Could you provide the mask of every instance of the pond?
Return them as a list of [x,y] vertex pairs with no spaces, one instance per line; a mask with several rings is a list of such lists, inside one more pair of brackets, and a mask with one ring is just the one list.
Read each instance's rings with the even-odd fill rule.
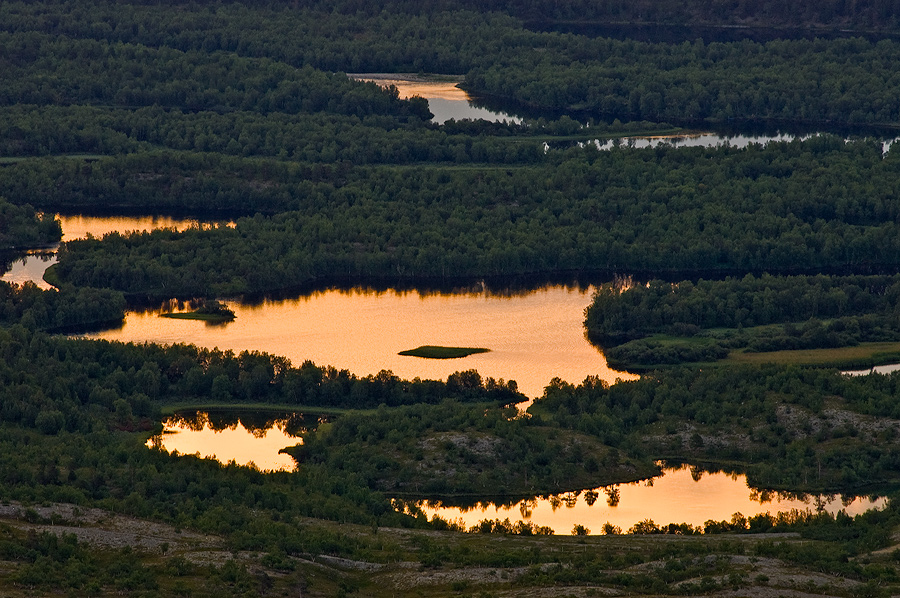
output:
[[[161,318],[164,309],[128,312],[122,327],[84,335],[88,338],[124,341],[168,343],[183,342],[233,351],[254,350],[288,357],[295,366],[308,359],[320,365],[332,365],[364,377],[387,369],[402,378],[444,379],[456,371],[475,369],[484,377],[517,381],[519,390],[529,397],[537,397],[554,376],[575,384],[594,374],[610,383],[637,376],[609,369],[603,354],[586,340],[583,324],[584,310],[591,301],[593,287],[556,285],[528,291],[512,292],[479,285],[454,292],[381,291],[365,288],[323,290],[296,298],[251,304],[227,302],[237,316],[233,322],[213,325],[202,321]],[[491,351],[455,359],[428,359],[397,354],[424,345],[486,348]]]
[[[750,488],[744,475],[705,471],[701,468],[682,465],[665,467],[660,476],[643,481],[525,499],[511,504],[480,503],[473,507],[445,506],[437,502],[420,501],[414,504],[431,518],[436,515],[446,520],[458,522],[469,528],[486,519],[509,519],[513,523],[521,521],[552,528],[556,534],[569,534],[576,524],[585,526],[595,534],[600,534],[604,524],[609,523],[626,531],[637,522],[650,519],[659,525],[682,522],[701,527],[707,520],[730,520],[733,514],[738,512],[747,517],[763,513],[775,514],[792,510],[825,510],[831,513],[842,511],[854,515],[887,504],[884,498],[801,495],[762,491]],[[164,419],[164,433],[151,439],[147,444],[169,451],[215,458],[223,463],[254,464],[262,471],[294,471],[297,463],[278,450],[301,443],[299,435],[327,420],[319,417],[273,412],[225,411],[177,414]]]
[[214,458],[223,463],[233,461],[240,465],[253,464],[262,471],[292,471],[296,469],[296,462],[286,454],[279,453],[280,449],[301,443],[300,435],[306,430],[313,429],[327,419],[293,413],[256,411],[225,411],[177,413],[165,419],[163,433],[150,439],[146,445],[185,455],[197,454],[201,457]]
[[556,534],[570,534],[577,523],[599,535],[606,522],[626,531],[640,521],[650,519],[660,526],[672,523],[687,523],[696,527],[708,521],[731,520],[733,514],[740,513],[746,517],[767,513],[774,514],[793,510],[824,510],[833,514],[842,510],[852,516],[887,504],[884,498],[796,495],[756,490],[748,487],[745,475],[705,471],[699,468],[684,465],[664,468],[661,476],[644,481],[527,499],[511,505],[482,503],[474,507],[443,506],[439,503],[420,502],[416,504],[431,518],[437,515],[446,520],[461,522],[467,529],[486,519],[509,519],[513,523],[522,521],[552,528]]
[[[430,75],[369,73],[348,75],[353,79],[375,82],[385,87],[393,85],[398,89],[401,99],[418,95],[428,100],[430,109],[434,115],[432,122],[440,124],[450,119],[482,119],[496,122],[505,121],[521,123],[521,109],[513,106],[507,106],[501,101],[477,98],[456,86],[464,78],[439,75]],[[669,135],[652,135],[623,138],[606,138],[589,141],[603,151],[619,144],[640,149],[668,145],[679,147],[716,147],[726,145],[743,149],[751,144],[764,144],[774,141],[791,141],[797,139],[805,139],[825,132],[815,129],[793,127],[789,130],[749,124],[737,129],[729,125],[714,131],[690,131]],[[895,131],[870,129],[854,130],[848,129],[834,132],[847,138],[874,137],[882,140],[884,154],[898,138]],[[546,148],[571,147],[574,142],[547,144]],[[542,116],[557,118],[562,114],[532,114],[533,117]]]
[[20,284],[27,282],[32,282],[42,289],[47,290],[54,287],[44,281],[42,277],[47,268],[56,263],[57,259],[54,248],[46,250],[32,250],[6,263],[6,272],[0,278],[4,282]]
[[465,119],[476,120],[480,119],[495,122],[507,121],[519,123],[521,119],[501,110],[493,110],[477,105],[478,100],[457,86],[463,77],[454,78],[443,76],[423,76],[408,74],[392,74],[368,73],[366,74],[349,74],[352,79],[375,82],[383,87],[396,86],[401,98],[407,99],[413,96],[418,96],[428,100],[430,110],[434,115],[431,121],[439,125],[450,119],[460,120]]
[[[89,235],[98,238],[109,232],[147,231],[165,228],[171,228],[181,231],[188,228],[212,225],[215,222],[195,218],[162,216],[112,216],[66,215],[57,215],[62,225],[62,241],[85,238]],[[21,284],[30,280],[44,290],[51,288],[42,278],[47,268],[56,263],[55,248],[30,251],[13,260],[9,269],[0,277],[2,281]]]

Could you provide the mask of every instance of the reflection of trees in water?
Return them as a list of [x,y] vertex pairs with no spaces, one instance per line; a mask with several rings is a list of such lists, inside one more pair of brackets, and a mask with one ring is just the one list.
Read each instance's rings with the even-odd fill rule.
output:
[[534,509],[538,504],[536,497],[531,499],[527,499],[522,501],[519,506],[520,513],[523,519],[527,519],[531,517]]
[[208,414],[205,412],[197,412],[193,413],[177,413],[167,418],[163,423],[169,426],[199,432],[206,428],[209,423]]
[[[815,495],[803,492],[776,491],[761,489],[751,489],[750,496],[750,500],[762,504],[775,501],[782,502],[791,501],[800,502],[811,505],[817,512],[821,512],[825,510],[827,506],[839,500],[842,507],[848,507],[862,496],[846,494],[840,495],[833,493]],[[877,497],[871,496],[867,497],[874,502]]]
[[[602,493],[606,496],[606,503],[611,509],[620,505],[622,483],[597,488],[571,491],[563,493],[539,495],[523,499],[507,500],[489,500],[461,503],[457,500],[429,500],[417,501],[417,505],[431,509],[454,508],[463,513],[493,509],[518,509],[522,519],[530,519],[542,502],[548,505],[554,513],[564,505],[569,509],[577,506],[579,497],[583,495],[585,504],[589,507],[593,507]],[[815,495],[799,492],[788,492],[760,489],[750,489],[750,500],[762,504],[773,502],[784,503],[792,501],[803,502],[810,505],[815,511],[820,512],[839,499],[844,508],[849,506],[861,496],[829,494]],[[731,469],[720,469],[699,465],[681,465],[671,466],[660,462],[661,471],[658,477],[625,484],[631,486],[653,487],[655,479],[662,477],[667,473],[687,470],[694,481],[700,481],[705,474],[726,475],[737,483],[744,475]],[[778,513],[778,517],[787,517],[781,513],[802,513],[807,511],[792,510]],[[878,496],[870,496],[870,500],[874,501]]]
[[298,413],[270,411],[238,410],[216,410],[214,411],[180,412],[168,417],[164,422],[166,425],[198,432],[202,431],[207,428],[217,432],[225,430],[236,430],[239,424],[256,438],[264,438],[269,430],[276,428],[291,436],[298,436],[307,431],[314,429],[321,423],[327,421],[327,417],[308,416]]
[[697,466],[690,466],[690,474],[693,481],[698,482],[702,479],[704,472],[704,468]]
[[607,497],[607,503],[609,507],[615,507],[619,505],[620,499],[620,492],[618,486],[610,486],[603,489]]

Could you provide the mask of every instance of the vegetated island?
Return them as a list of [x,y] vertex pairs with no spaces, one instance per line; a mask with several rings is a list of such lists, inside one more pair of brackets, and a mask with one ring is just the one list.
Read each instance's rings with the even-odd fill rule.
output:
[[211,301],[205,301],[197,310],[186,312],[172,312],[159,314],[162,317],[178,319],[203,320],[210,322],[224,322],[233,321],[236,317],[235,312],[219,301],[213,300]]
[[450,359],[466,357],[473,354],[485,353],[490,351],[490,349],[484,348],[454,347],[432,346],[421,346],[414,349],[399,352],[398,355],[419,357],[431,359]]

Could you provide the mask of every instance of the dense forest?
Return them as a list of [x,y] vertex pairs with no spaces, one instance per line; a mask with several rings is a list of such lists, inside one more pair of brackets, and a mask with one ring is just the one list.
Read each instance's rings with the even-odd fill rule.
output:
[[36,213],[33,207],[27,203],[18,205],[9,202],[0,195],[0,250],[21,249],[47,246],[59,241],[62,235],[60,225],[53,215]]
[[[741,279],[683,281],[676,283],[654,280],[646,284],[621,282],[600,287],[586,311],[585,327],[592,341],[605,348],[609,360],[627,367],[635,367],[696,361],[707,362],[726,357],[733,350],[760,352],[857,346],[861,343],[894,342],[900,340],[900,322],[897,310],[898,276],[767,276],[748,275]],[[886,359],[897,359],[896,354],[882,356]]]
[[[516,169],[371,168],[325,171],[342,182],[313,182],[287,165],[256,163],[255,176],[229,177],[224,162],[204,160],[221,178],[210,173],[200,185],[210,191],[178,196],[184,201],[234,197],[238,202],[278,203],[283,197],[296,210],[269,217],[239,219],[235,227],[180,232],[160,231],[71,242],[60,252],[59,277],[77,285],[109,287],[128,293],[165,297],[266,291],[303,285],[331,277],[377,277],[404,280],[582,271],[603,273],[857,270],[890,269],[900,263],[895,195],[898,182],[895,152],[882,156],[880,143],[847,143],[836,137],[818,137],[808,140],[743,148],[659,148],[651,151],[574,149],[547,156],[540,164]],[[259,194],[241,195],[237,186],[261,187]],[[158,183],[165,189],[175,174],[170,171]],[[171,161],[160,157],[160,171]]]
[[[809,510],[692,523],[647,520],[590,531],[576,523],[572,538],[551,537],[549,528],[487,516],[473,527],[424,514],[419,499],[469,505],[488,497],[502,502],[652,478],[662,461],[745,474],[753,487],[792,492],[890,493],[900,482],[900,375],[847,377],[832,369],[799,367],[777,353],[869,347],[864,363],[900,356],[899,149],[867,134],[900,127],[900,8],[890,1],[808,2],[510,0],[169,2],[45,1],[0,3],[0,249],[53,247],[62,231],[52,212],[167,213],[234,220],[233,225],[109,235],[63,243],[48,278],[56,289],[0,283],[0,582],[12,597],[56,593],[77,596],[368,595],[648,594],[889,596],[900,588],[896,541],[900,504],[854,516]],[[138,300],[209,298],[369,281],[406,285],[507,276],[575,274],[604,280],[586,313],[586,333],[617,364],[647,371],[641,379],[610,385],[593,376],[575,385],[555,378],[523,415],[516,384],[463,369],[444,380],[403,380],[388,371],[362,377],[333,364],[296,363],[275,355],[189,346],[89,341],[60,334],[119,322]],[[163,413],[246,407],[329,418],[307,429],[288,452],[299,463],[295,472],[274,472],[159,450]],[[347,76],[369,72],[453,75],[466,90],[521,116],[516,122],[434,121],[426,101]],[[746,123],[820,127],[817,135],[764,145],[637,149],[620,140],[602,152],[594,140]],[[713,27],[683,42],[629,40],[628,26]],[[718,39],[746,27],[773,28],[766,41]],[[614,37],[555,32],[601,25],[619,28]],[[263,434],[270,419],[259,417],[253,432]],[[247,411],[221,425],[255,419]],[[118,537],[117,524],[139,532]],[[869,126],[846,137],[842,127]]]

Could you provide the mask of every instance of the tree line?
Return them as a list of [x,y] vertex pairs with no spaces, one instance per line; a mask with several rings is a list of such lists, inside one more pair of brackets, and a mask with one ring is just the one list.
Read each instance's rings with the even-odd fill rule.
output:
[[[239,219],[234,228],[107,235],[103,240],[75,240],[62,247],[58,269],[60,279],[81,286],[108,287],[128,293],[167,297],[271,291],[335,279],[373,278],[411,280],[574,271],[602,273],[677,273],[842,270],[861,272],[895,267],[900,259],[894,197],[898,184],[896,151],[882,156],[881,144],[823,136],[801,141],[737,148],[578,149],[547,153],[541,163],[520,168],[355,168],[346,163],[319,168],[275,163],[159,154],[150,163],[139,157],[91,165],[69,180],[75,186],[100,180],[113,195],[97,195],[111,203],[126,190],[143,187],[148,205],[174,205],[179,201],[211,208],[238,204],[293,209],[274,216]],[[198,180],[178,171],[180,159],[206,165],[206,177]],[[112,164],[130,164],[127,171]]]
[[38,213],[29,203],[13,204],[0,195],[0,250],[24,249],[48,246],[59,241],[62,235],[61,226],[53,214]]
[[684,281],[674,283],[657,280],[625,286],[611,284],[600,287],[585,312],[585,327],[591,341],[604,347],[608,358],[617,364],[634,367],[697,361],[713,361],[727,356],[732,350],[767,351],[847,347],[864,342],[892,342],[900,340],[900,317],[896,310],[900,281],[897,275],[873,276],[766,276],[747,275],[739,279]]

